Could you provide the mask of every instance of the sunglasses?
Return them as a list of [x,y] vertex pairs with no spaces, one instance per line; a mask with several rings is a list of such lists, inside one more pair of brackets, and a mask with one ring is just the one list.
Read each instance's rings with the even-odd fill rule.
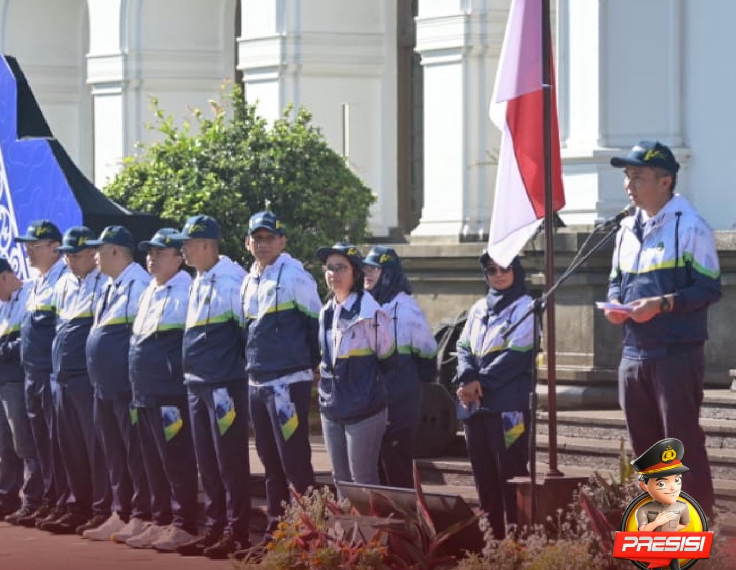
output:
[[498,274],[506,274],[512,271],[512,267],[505,268],[498,266],[488,266],[483,269],[485,273],[490,276],[494,276]]

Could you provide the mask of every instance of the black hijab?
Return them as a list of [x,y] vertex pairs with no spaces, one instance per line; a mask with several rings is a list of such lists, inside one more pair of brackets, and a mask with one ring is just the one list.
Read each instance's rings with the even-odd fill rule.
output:
[[[517,255],[512,262],[513,276],[514,274],[513,284],[508,288],[503,290],[499,290],[489,287],[488,293],[486,299],[489,313],[498,315],[508,306],[527,293],[525,282],[525,272],[521,264],[519,257]],[[483,267],[485,277],[485,263]]]
[[381,306],[391,301],[401,292],[403,292],[409,295],[412,293],[412,288],[406,276],[400,268],[388,265],[382,268],[380,278],[370,293]]

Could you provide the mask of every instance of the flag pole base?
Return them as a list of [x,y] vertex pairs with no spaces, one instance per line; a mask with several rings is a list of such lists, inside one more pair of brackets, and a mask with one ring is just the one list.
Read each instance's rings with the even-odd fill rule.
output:
[[561,474],[559,476],[537,475],[534,489],[536,493],[536,516],[532,517],[532,480],[530,476],[514,477],[507,482],[514,488],[517,505],[518,526],[531,526],[537,524],[546,524],[550,516],[553,522],[557,522],[558,510],[567,511],[573,500],[574,493],[580,485],[588,482],[588,477],[573,476]]

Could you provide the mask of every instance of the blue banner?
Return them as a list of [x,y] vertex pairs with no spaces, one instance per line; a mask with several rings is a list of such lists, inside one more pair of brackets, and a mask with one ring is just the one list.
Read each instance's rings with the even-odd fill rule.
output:
[[[41,114],[36,104],[20,105],[18,83],[26,80],[22,77],[16,77],[6,57],[0,54],[0,256],[7,258],[18,275],[23,278],[28,278],[28,268],[24,248],[13,241],[14,236],[24,233],[31,221],[38,219],[49,219],[57,225],[62,233],[72,226],[82,224],[82,213],[66,178],[51,149],[47,138],[20,137],[18,125],[21,120],[26,124],[46,124],[42,117],[19,117],[19,107],[30,113]],[[33,97],[29,89],[22,89],[20,97]]]

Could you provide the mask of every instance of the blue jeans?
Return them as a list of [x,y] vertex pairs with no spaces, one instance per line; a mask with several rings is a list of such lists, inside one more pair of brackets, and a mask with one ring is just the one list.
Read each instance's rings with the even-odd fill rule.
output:
[[321,416],[322,428],[328,453],[332,466],[333,477],[336,482],[341,481],[353,482],[363,484],[380,485],[378,469],[378,464],[383,435],[386,429],[388,413],[386,407],[383,410],[372,416],[354,423],[347,423],[330,420],[323,413]]
[[37,459],[35,445],[26,410],[24,382],[11,382],[0,386],[0,461],[3,465],[0,469],[0,505],[10,507],[19,500],[18,492],[22,489],[25,504],[34,509],[42,503],[43,487],[43,476]]

